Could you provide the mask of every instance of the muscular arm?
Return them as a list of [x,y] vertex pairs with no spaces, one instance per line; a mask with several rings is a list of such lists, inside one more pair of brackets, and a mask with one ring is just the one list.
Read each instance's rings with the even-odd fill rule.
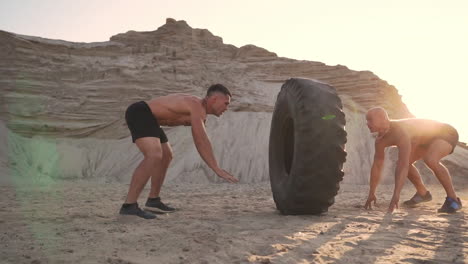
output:
[[371,194],[375,195],[375,192],[381,178],[381,174],[384,163],[385,154],[384,150],[385,148],[382,143],[378,142],[376,142],[375,147],[375,151],[373,164],[371,169],[369,194]]
[[202,158],[211,169],[218,174],[220,169],[214,156],[211,144],[206,133],[206,131],[204,123],[204,119],[201,113],[196,113],[199,111],[196,111],[191,114],[191,121],[192,133],[195,145],[199,153]]
[[395,174],[395,184],[393,196],[389,207],[389,211],[392,212],[396,208],[398,208],[398,203],[401,191],[403,187],[404,183],[409,171],[409,161],[411,150],[411,143],[410,139],[408,135],[404,134],[401,137],[397,145],[399,150],[398,159]]
[[381,177],[381,174],[384,162],[385,155],[384,148],[385,150],[385,145],[380,141],[382,140],[377,140],[375,144],[375,151],[373,164],[371,169],[369,194],[366,202],[364,206],[365,209],[372,209],[372,202],[374,202],[374,206],[376,203],[376,198],[375,193]]
[[195,145],[200,155],[207,165],[220,177],[225,179],[230,182],[237,182],[238,180],[234,177],[225,171],[219,168],[218,164],[214,156],[212,146],[210,142],[206,133],[205,124],[204,126],[205,118],[202,108],[198,105],[195,104],[191,106],[191,121],[192,133]]

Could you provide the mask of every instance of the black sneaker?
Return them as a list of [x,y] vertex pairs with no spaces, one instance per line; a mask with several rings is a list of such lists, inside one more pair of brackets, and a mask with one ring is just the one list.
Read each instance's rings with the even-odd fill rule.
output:
[[417,205],[418,204],[431,201],[432,200],[432,196],[428,190],[424,196],[422,196],[417,193],[409,200],[403,202],[403,204],[409,207],[413,207]]
[[446,197],[446,199],[444,203],[440,209],[438,209],[438,212],[441,213],[454,213],[458,210],[462,208],[462,204],[460,199],[458,197],[456,200],[449,197]]
[[162,202],[160,197],[156,197],[158,198],[148,198],[147,202],[146,202],[145,206],[150,208],[151,209],[157,209],[157,211],[163,212],[165,213],[174,212],[176,209],[166,205]]
[[157,216],[149,212],[146,212],[139,208],[138,204],[137,203],[127,204],[124,203],[121,208],[119,213],[122,215],[135,215],[141,217],[145,219],[155,219],[156,217]]

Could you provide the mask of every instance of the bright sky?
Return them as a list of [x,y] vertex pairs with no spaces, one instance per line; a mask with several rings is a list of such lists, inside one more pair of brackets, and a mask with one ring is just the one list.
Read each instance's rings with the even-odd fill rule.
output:
[[319,61],[331,65],[342,64],[353,70],[369,70],[396,87],[411,111],[417,116],[451,123],[459,130],[462,141],[468,142],[468,123],[465,116],[468,111],[468,0],[386,0],[326,0],[241,0],[231,1],[209,0],[72,0],[1,0],[0,5],[0,29],[21,34],[78,42],[107,41],[113,35],[131,30],[142,31],[152,31],[164,24],[167,17],[185,21],[194,28],[206,28],[214,34],[223,38],[224,42],[238,47],[248,44],[260,46],[281,56],[301,60]]

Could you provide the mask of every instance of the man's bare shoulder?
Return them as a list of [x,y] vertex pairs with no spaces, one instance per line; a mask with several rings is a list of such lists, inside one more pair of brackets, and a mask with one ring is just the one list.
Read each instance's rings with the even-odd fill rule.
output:
[[148,102],[150,106],[151,105],[156,107],[159,106],[164,106],[170,108],[176,107],[177,108],[185,108],[185,106],[190,106],[190,107],[198,105],[202,106],[201,105],[201,98],[198,97],[193,95],[187,94],[170,94],[168,95],[162,96],[154,98]]
[[194,117],[199,117],[203,119],[204,119],[206,115],[205,108],[203,105],[203,100],[199,97],[193,95],[185,94],[173,94],[171,98],[167,98],[169,102],[172,98],[172,101],[177,102],[178,107],[181,108],[185,109],[185,111]]
[[155,98],[151,100],[151,102],[156,101],[160,102],[171,101],[195,101],[200,100],[200,98],[196,96],[188,94],[179,93],[175,93],[173,94],[169,94],[164,96],[160,96]]
[[165,96],[157,97],[147,102],[150,108],[153,113],[158,119],[165,120],[169,120],[180,119],[184,116],[190,116],[195,113],[199,113],[203,114],[204,109],[202,105],[202,99],[196,96],[191,95],[187,94],[170,94]]
[[397,121],[392,120],[390,129],[386,132],[384,136],[376,140],[376,147],[377,145],[385,147],[398,145],[400,141],[408,135],[406,126],[401,123]]
[[411,139],[413,138],[414,134],[414,128],[417,123],[414,123],[416,119],[402,119],[400,120],[392,120],[392,127],[389,133],[389,141],[391,141],[393,146],[394,145],[400,147],[402,146],[411,144]]

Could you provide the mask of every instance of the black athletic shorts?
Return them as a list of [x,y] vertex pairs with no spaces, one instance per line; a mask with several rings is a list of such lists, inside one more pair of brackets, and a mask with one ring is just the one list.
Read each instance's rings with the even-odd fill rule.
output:
[[426,148],[434,141],[438,139],[441,139],[447,142],[452,145],[452,151],[449,153],[452,154],[459,140],[459,136],[457,131],[455,128],[448,124],[443,124],[440,128],[435,134],[430,142],[429,143],[420,145],[422,147]]
[[437,134],[436,139],[442,139],[446,141],[451,144],[453,148],[452,149],[452,154],[459,140],[459,136],[457,131],[455,128],[448,124],[444,124],[441,128],[438,135]]
[[165,143],[168,142],[168,138],[156,119],[147,103],[142,101],[131,104],[127,109],[125,115],[126,122],[132,136],[132,141],[135,142],[137,138],[148,137],[154,137],[159,138],[161,143]]

